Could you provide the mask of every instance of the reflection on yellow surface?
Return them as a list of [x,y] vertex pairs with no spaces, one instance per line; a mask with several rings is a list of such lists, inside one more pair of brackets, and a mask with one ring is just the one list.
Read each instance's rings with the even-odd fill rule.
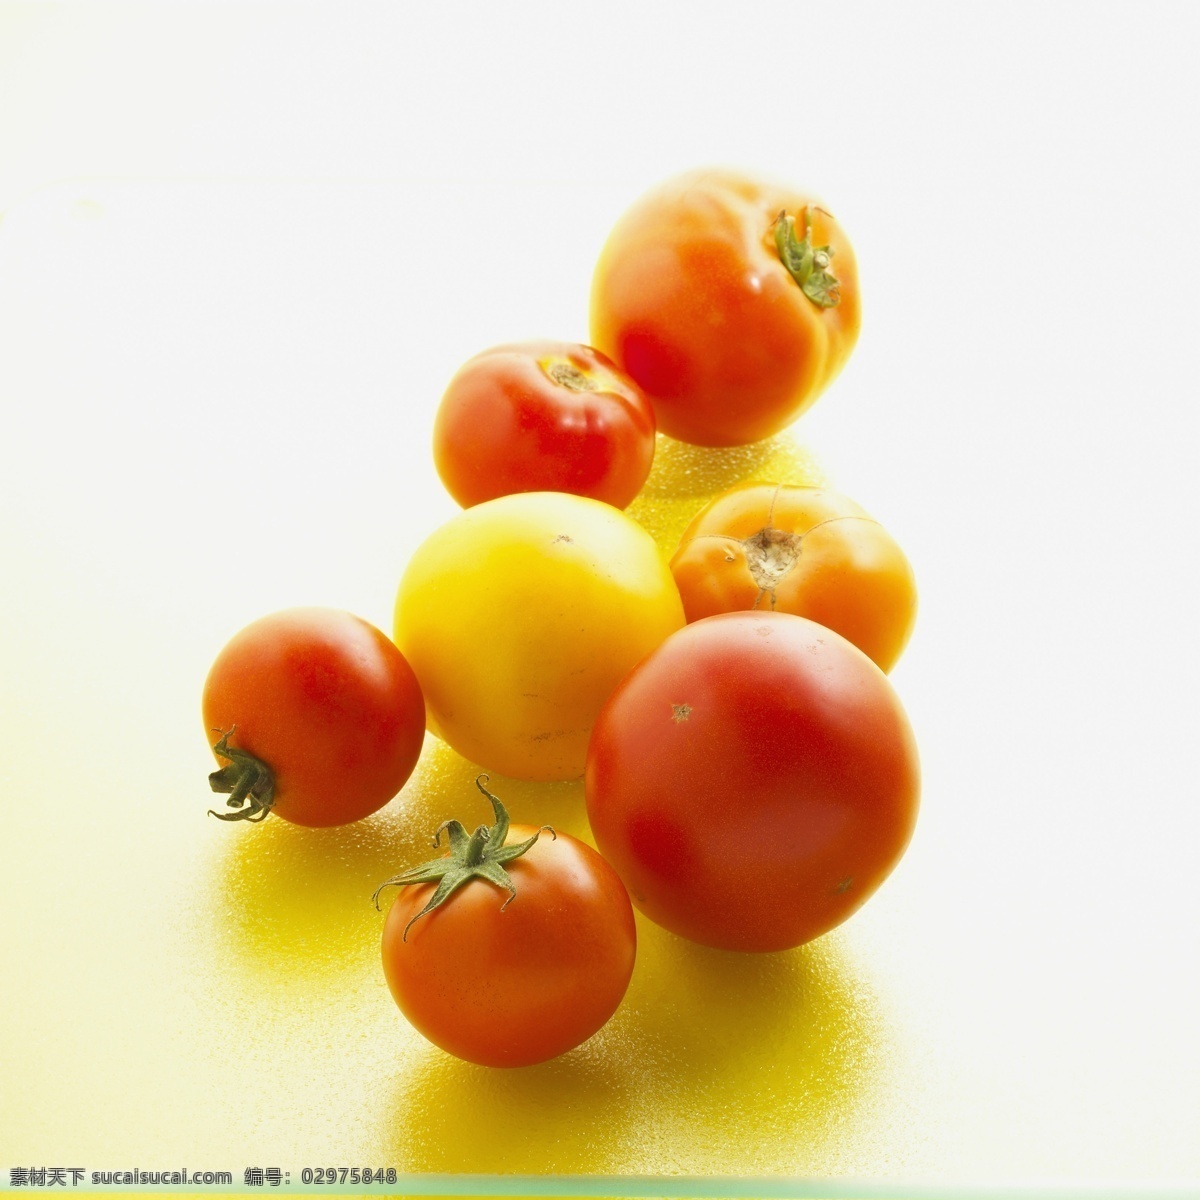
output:
[[[352,965],[377,957],[381,918],[369,900],[378,884],[407,866],[429,858],[432,833],[446,818],[457,817],[469,828],[493,821],[493,813],[473,785],[480,770],[429,735],[421,762],[400,796],[378,815],[352,825],[328,829],[306,829],[272,817],[248,837],[234,835],[211,883],[213,909],[238,913],[241,919],[213,924],[223,961],[232,963],[249,978],[258,975],[277,979],[283,962],[290,978],[336,975]],[[492,790],[499,790],[514,822],[547,823],[578,836],[587,836],[581,783],[533,784],[493,775]],[[385,893],[381,900],[385,908],[391,897]]]
[[665,554],[673,554],[688,524],[710,499],[741,482],[763,482],[821,486],[830,483],[812,452],[787,432],[762,441],[739,447],[716,449],[693,446],[658,434],[654,466],[643,490],[626,512],[649,530]]
[[[374,1005],[395,1053],[383,1052],[379,1100],[369,1106],[375,1158],[408,1172],[586,1173],[744,1171],[801,1173],[821,1160],[831,1133],[846,1126],[870,1084],[878,1023],[871,1001],[850,976],[831,939],[791,953],[757,956],[724,953],[692,945],[639,918],[639,957],[629,992],[615,1018],[585,1046],[549,1064],[511,1071],[491,1070],[460,1062],[424,1042],[393,1009],[380,980],[378,944],[382,918],[368,901],[375,886],[390,873],[427,855],[430,831],[452,814],[469,826],[490,819],[472,784],[479,769],[431,737],[417,772],[397,802],[376,817],[343,830],[303,830],[273,819],[230,844],[211,883],[211,906],[228,905],[255,918],[222,927],[218,940],[223,995],[272,996],[281,1008],[287,995],[337,987]],[[505,800],[515,821],[544,822],[589,840],[581,783],[535,784],[492,776],[491,788]]]
[[583,1048],[543,1066],[500,1072],[471,1066],[430,1049],[413,1072],[394,1078],[389,1109],[381,1115],[388,1158],[410,1171],[500,1171],[517,1173],[700,1172],[803,1172],[819,1161],[831,1131],[851,1121],[862,1091],[869,1086],[874,1015],[846,980],[834,951],[817,949],[753,958],[697,948],[640,920],[638,961],[630,991],[613,1021]]
[[[196,694],[219,630],[193,643],[134,614],[110,618],[79,683],[78,664],[46,675],[47,650],[37,642],[16,654],[31,711],[68,719],[63,707],[78,692],[69,756],[12,757],[10,790],[23,801],[6,809],[2,889],[17,920],[5,924],[9,962],[24,964],[1,1023],[10,1078],[23,1081],[0,1105],[0,1148],[13,1162],[86,1162],[96,1168],[169,1164],[204,1169],[355,1163],[410,1172],[633,1173],[830,1171],[857,1129],[868,1126],[881,1071],[884,1022],[832,939],[786,955],[746,957],[696,948],[639,919],[639,956],[629,993],[613,1021],[586,1045],[556,1061],[520,1071],[491,1071],[458,1062],[426,1043],[399,1014],[384,984],[378,950],[383,918],[370,901],[379,882],[428,855],[432,831],[451,815],[471,827],[492,817],[472,783],[479,769],[431,737],[416,772],[399,797],[370,819],[342,829],[308,830],[274,818],[252,828],[230,828],[203,814],[216,801],[204,784],[212,762],[199,737]],[[819,475],[806,453],[784,439],[734,451],[703,451],[662,440],[654,474],[635,512],[668,553],[683,526],[709,497],[744,477],[812,480]],[[542,823],[590,840],[581,783],[533,784],[492,776],[515,822]],[[113,824],[108,815],[130,805],[130,773],[110,749],[136,728],[144,746],[145,796],[134,787],[140,820]],[[64,561],[42,590],[66,596],[76,571]],[[87,899],[81,906],[60,886],[65,878]]]

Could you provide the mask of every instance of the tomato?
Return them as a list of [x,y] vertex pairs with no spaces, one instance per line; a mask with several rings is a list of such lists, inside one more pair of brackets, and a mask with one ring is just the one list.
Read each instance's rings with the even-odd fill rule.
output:
[[690,622],[722,612],[763,608],[805,616],[841,634],[861,649],[886,673],[897,662],[915,622],[916,590],[912,569],[901,549],[880,524],[849,498],[819,487],[749,484],[730,489],[706,506],[689,525],[670,564]]
[[777,433],[810,406],[839,373],[856,343],[861,317],[856,264],[851,245],[835,219],[810,196],[727,171],[699,171],[670,180],[635,203],[613,228],[595,270],[591,298],[591,342],[626,371],[650,398],[660,431],[682,440],[708,446],[741,445]]
[[633,671],[607,702],[593,730],[586,771],[587,810],[597,846],[624,881],[636,906],[658,924],[694,941],[725,949],[772,952],[802,944],[836,927],[864,903],[898,862],[911,836],[918,806],[919,771],[915,744],[907,718],[886,677],[868,658],[838,634],[803,618],[781,613],[733,612],[699,621],[669,639]]
[[605,356],[586,346],[549,342],[499,346],[471,358],[452,379],[441,401],[433,430],[436,468],[449,493],[465,508],[512,492],[561,491],[594,498],[624,509],[639,492],[650,470],[654,455],[655,427],[653,412],[641,390]]
[[600,1029],[614,1013],[627,989],[635,961],[636,932],[630,899],[615,872],[592,848],[570,836],[509,823],[502,803],[485,788],[486,775],[476,783],[493,804],[496,822],[469,835],[458,821],[447,822],[451,853],[392,878],[381,887],[402,886],[385,921],[382,949],[384,973],[394,1000],[413,1026],[437,1046],[458,1057],[481,1065],[514,1067],[539,1063],[576,1047]]
[[214,747],[217,759],[229,762],[209,778],[214,791],[230,794],[228,813],[214,813],[226,820],[262,820],[271,812],[303,826],[338,826],[366,817],[386,804],[408,781],[421,751],[424,729],[424,705],[417,679],[401,653],[379,629],[350,613],[322,608],[294,608],[263,617],[240,631],[219,653],[205,681],[202,706],[205,728],[222,735]]
[[401,580],[395,608],[395,641],[415,670],[426,698],[429,729],[472,762],[520,779],[545,780],[576,778],[583,774],[588,735],[601,706],[622,676],[685,621],[677,588],[650,535],[616,509],[597,501],[560,493],[526,493],[502,497],[467,509],[437,531],[415,552]]

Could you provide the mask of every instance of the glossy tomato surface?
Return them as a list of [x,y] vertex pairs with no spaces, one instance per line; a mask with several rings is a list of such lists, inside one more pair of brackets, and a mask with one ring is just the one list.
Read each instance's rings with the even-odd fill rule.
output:
[[[597,1032],[615,1012],[628,986],[635,960],[636,934],[630,899],[615,872],[593,849],[569,835],[543,833],[534,847],[506,866],[517,894],[505,908],[506,893],[488,881],[473,879],[404,932],[431,897],[435,883],[404,887],[389,908],[383,935],[383,966],[389,989],[402,1012],[427,1039],[455,1056],[481,1065],[516,1067],[541,1062],[570,1050]],[[504,844],[523,841],[536,831],[531,826],[513,825]]]
[[851,499],[825,488],[748,483],[729,490],[704,507],[687,529],[670,563],[689,621],[736,610],[772,610],[807,617],[845,636],[886,672],[891,670],[906,645],[915,622],[917,595],[913,571],[901,548],[882,526]]
[[[651,399],[659,429],[672,437],[707,446],[741,445],[776,434],[809,407],[840,372],[856,343],[862,317],[855,255],[838,221],[812,196],[732,172],[714,170],[691,173],[668,181],[636,202],[618,221],[601,253],[592,281],[591,342],[631,376]],[[788,219],[798,240],[807,231],[809,273],[803,286],[785,262],[776,231],[788,232]],[[829,255],[824,268],[814,262],[812,254]]]
[[395,639],[418,677],[426,699],[429,728],[471,762],[522,780],[562,780],[582,776],[589,733],[604,700],[632,667],[685,622],[677,588],[650,535],[618,510],[601,502],[561,493],[527,493],[507,496],[465,510],[429,537],[411,558],[399,586],[395,611]]
[[263,617],[237,633],[219,653],[204,684],[202,707],[204,725],[213,740],[219,731],[234,730],[228,744],[264,762],[274,775],[273,813],[301,826],[335,826],[358,820],[378,810],[400,790],[411,775],[421,751],[424,732],[424,705],[417,679],[399,650],[378,628],[348,612],[319,608],[294,608]]
[[884,673],[841,636],[803,618],[777,613],[737,612],[701,620],[672,637],[636,668],[613,694],[596,723],[588,755],[586,786],[589,819],[598,847],[625,882],[634,903],[656,923],[696,942],[727,949],[770,952],[800,945],[836,927],[863,904],[897,864],[912,834],[918,806],[919,772],[915,742],[904,711]]
[[654,413],[640,389],[604,355],[583,345],[552,342],[532,342],[493,348],[472,358],[455,374],[442,399],[434,426],[434,456],[438,472],[449,493],[465,508],[512,492],[567,491],[625,508],[639,492],[652,466],[655,441]]

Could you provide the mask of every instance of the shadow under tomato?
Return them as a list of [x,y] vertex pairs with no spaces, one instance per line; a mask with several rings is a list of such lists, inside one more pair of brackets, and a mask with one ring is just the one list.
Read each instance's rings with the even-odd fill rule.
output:
[[694,446],[658,434],[653,468],[642,492],[625,511],[652,534],[664,554],[673,554],[688,524],[711,499],[742,482],[764,482],[803,485],[826,485],[829,481],[814,454],[787,432],[741,447],[713,448]]
[[[378,886],[390,876],[440,853],[431,846],[433,833],[444,820],[457,817],[468,829],[494,822],[491,806],[474,784],[481,771],[437,739],[429,736],[414,774],[398,797],[376,815],[351,825],[324,829],[307,829],[270,816],[254,828],[233,827],[195,912],[215,942],[216,960],[260,989],[265,978],[285,984],[311,982],[315,975],[344,983],[348,975],[373,977],[379,971],[379,941],[383,918],[370,899]],[[487,787],[503,800],[514,822],[549,823],[558,829],[587,836],[582,783],[550,784],[521,782],[493,774]],[[383,892],[379,902],[385,912],[392,893]]]
[[783,955],[739,955],[691,945],[639,918],[639,957],[630,991],[613,1021],[581,1048],[552,1062],[518,1070],[489,1070],[461,1062],[431,1047],[394,1081],[381,1141],[389,1160],[411,1172],[610,1173],[804,1173],[829,1163],[828,1147],[846,1131],[874,1079],[881,1023],[869,991],[853,977],[833,938]]
[[404,808],[407,827],[417,839],[413,846],[414,852],[427,858],[432,833],[442,821],[454,816],[470,831],[481,824],[492,824],[494,819],[490,803],[477,788],[475,781],[480,774],[488,774],[486,787],[502,801],[512,822],[539,826],[545,824],[590,842],[590,833],[587,823],[582,779],[551,783],[525,781],[490,772],[464,758],[438,739],[428,738],[421,764],[421,779],[418,787],[406,789],[400,798]]

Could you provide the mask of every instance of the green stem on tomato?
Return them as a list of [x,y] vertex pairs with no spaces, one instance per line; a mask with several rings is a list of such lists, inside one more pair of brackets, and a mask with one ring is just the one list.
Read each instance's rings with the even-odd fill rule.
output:
[[378,909],[380,893],[388,886],[400,887],[436,881],[437,886],[428,902],[405,926],[402,938],[406,942],[408,931],[415,922],[447,901],[456,890],[475,877],[483,878],[507,892],[502,911],[516,897],[516,888],[503,865],[526,853],[537,841],[543,830],[557,837],[551,826],[543,826],[525,841],[512,845],[504,845],[511,822],[501,801],[484,786],[490,777],[482,773],[476,779],[476,786],[492,805],[496,821],[490,828],[481,824],[471,835],[459,821],[452,819],[443,823],[434,833],[433,846],[439,847],[443,831],[447,834],[449,853],[445,856],[418,865],[387,880],[376,889],[373,899]]
[[209,781],[212,791],[219,794],[229,794],[227,806],[237,811],[222,813],[210,809],[209,813],[221,820],[259,822],[266,818],[274,803],[274,773],[266,763],[244,751],[229,745],[228,740],[236,730],[235,724],[228,731],[212,730],[222,735],[212,748],[219,757],[229,760],[228,765],[210,774]]
[[803,238],[797,238],[795,218],[781,210],[773,226],[775,247],[780,260],[804,293],[813,303],[822,308],[835,307],[840,301],[839,280],[828,270],[834,251],[829,245],[813,249],[810,240],[810,220],[808,206],[803,209]]

